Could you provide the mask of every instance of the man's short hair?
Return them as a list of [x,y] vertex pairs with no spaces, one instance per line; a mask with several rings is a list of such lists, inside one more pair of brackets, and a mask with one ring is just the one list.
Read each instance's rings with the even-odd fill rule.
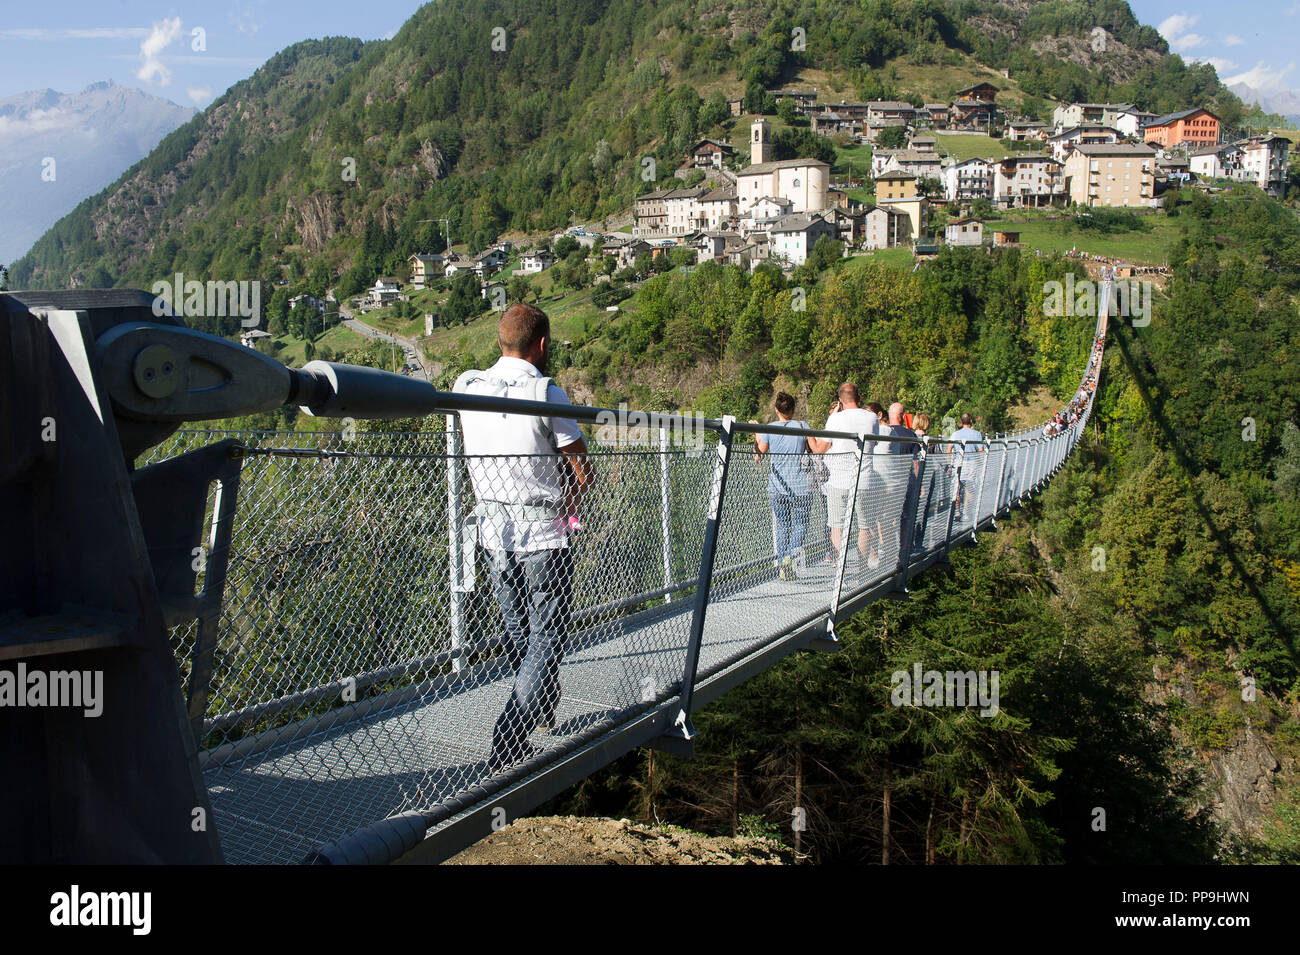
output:
[[878,402],[870,402],[864,406],[866,410],[874,414],[879,418],[883,418],[884,414],[884,410]]
[[793,413],[795,408],[795,399],[787,393],[780,392],[775,396],[774,405],[778,413],[789,418]]
[[961,424],[964,426],[969,427],[973,426],[974,422],[973,416],[969,413],[963,413],[960,418]]
[[854,404],[859,404],[859,393],[855,384],[846,382],[837,388],[837,396],[841,402],[850,402]]
[[550,337],[549,318],[537,305],[518,303],[509,307],[500,317],[498,329],[498,341],[503,354],[522,355],[526,353],[541,339]]

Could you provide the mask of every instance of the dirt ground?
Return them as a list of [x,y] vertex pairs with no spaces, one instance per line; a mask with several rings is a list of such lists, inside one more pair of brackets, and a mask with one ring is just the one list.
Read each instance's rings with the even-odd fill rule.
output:
[[447,861],[451,865],[775,865],[790,864],[792,851],[769,840],[754,838],[711,837],[672,827],[655,827],[623,820],[566,816],[553,816],[519,819]]

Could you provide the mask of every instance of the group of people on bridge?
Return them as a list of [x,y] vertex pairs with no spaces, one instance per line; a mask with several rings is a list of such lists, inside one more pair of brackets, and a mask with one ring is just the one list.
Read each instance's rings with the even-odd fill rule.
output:
[[[851,525],[857,529],[856,549],[861,566],[877,570],[887,549],[886,531],[879,517],[881,501],[904,495],[903,511],[915,505],[919,487],[919,464],[915,456],[933,426],[929,414],[908,414],[902,402],[893,402],[886,411],[878,402],[863,402],[856,384],[847,381],[837,389],[837,399],[829,409],[824,429],[864,436],[863,459],[859,464],[855,438],[821,438],[800,432],[811,430],[807,422],[793,419],[796,399],[782,391],[774,399],[775,421],[790,433],[758,437],[755,444],[755,460],[770,459],[768,491],[774,518],[774,549],[780,578],[794,578],[806,557],[805,539],[809,531],[814,496],[819,490],[824,497],[829,546],[816,548],[823,564],[836,564]],[[952,465],[959,469],[965,457],[986,449],[972,415],[966,412],[950,437],[956,443],[942,447],[952,458]],[[888,463],[901,454],[912,458],[911,470]],[[959,490],[957,506],[965,504]]]
[[[559,672],[569,638],[573,592],[572,540],[583,528],[578,505],[596,480],[582,432],[572,418],[464,409],[459,413],[466,467],[475,493],[478,542],[487,555],[493,593],[501,611],[505,637],[504,661],[514,675],[512,693],[494,728],[488,770],[499,772],[534,755],[530,735],[552,729],[560,699]],[[902,403],[863,402],[854,382],[840,386],[822,429],[854,437],[819,437],[806,421],[794,419],[796,400],[784,391],[774,396],[775,431],[758,435],[753,452],[756,462],[768,461],[768,491],[773,527],[773,561],[780,579],[792,579],[811,563],[838,564],[854,527],[859,570],[879,568],[883,560],[908,553],[907,526],[887,531],[882,514],[916,514],[921,492],[921,449],[933,427],[929,414],[908,415]],[[548,316],[536,306],[520,303],[507,308],[499,320],[500,359],[489,369],[466,371],[455,383],[454,392],[568,405],[568,396],[547,374],[551,337]],[[962,471],[979,474],[971,464],[989,449],[972,413],[964,413],[947,439],[931,445],[925,456],[944,469],[952,513],[960,525],[965,508],[976,506]],[[1081,412],[1096,381],[1099,341],[1083,388],[1053,425],[1064,427]],[[819,491],[824,498],[826,534],[809,541],[812,506]]]

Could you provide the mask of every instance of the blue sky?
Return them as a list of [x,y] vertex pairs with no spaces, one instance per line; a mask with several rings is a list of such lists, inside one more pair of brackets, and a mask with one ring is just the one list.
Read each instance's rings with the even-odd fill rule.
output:
[[164,0],[40,0],[18,4],[6,2],[0,10],[0,98],[24,91],[49,87],[68,94],[108,78],[124,86],[134,86],[186,106],[204,106],[286,46],[303,39],[342,35],[376,40],[392,35],[421,5],[420,0],[311,0],[220,0],[168,2]]
[[[421,5],[415,0],[209,0],[205,2],[146,2],[142,0],[53,0],[9,5],[0,15],[0,97],[47,86],[68,93],[109,77],[122,85],[135,86],[187,106],[203,106],[285,46],[308,37],[343,35],[374,39],[390,36]],[[1206,0],[1129,0],[1139,21],[1159,27],[1175,51],[1187,58],[1211,61],[1225,80],[1244,82],[1267,93],[1299,89],[1300,0],[1225,3]]]
[[1222,80],[1229,83],[1243,82],[1263,92],[1272,94],[1300,89],[1300,75],[1297,70],[1300,51],[1300,0],[1275,0],[1216,3],[1205,0],[1130,0],[1130,5],[1140,21],[1157,27],[1175,52],[1187,59],[1212,62]]

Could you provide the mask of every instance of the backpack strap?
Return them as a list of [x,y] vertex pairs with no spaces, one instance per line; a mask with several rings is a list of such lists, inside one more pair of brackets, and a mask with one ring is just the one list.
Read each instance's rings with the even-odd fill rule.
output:
[[[549,389],[554,379],[546,375],[542,377],[522,376],[518,378],[503,378],[478,369],[471,369],[461,374],[453,386],[453,392],[463,393],[469,391],[470,386],[481,381],[504,384],[509,388],[519,388],[525,392],[520,399],[546,403]],[[539,430],[548,444],[558,451],[551,417],[536,416],[535,420]]]
[[[532,400],[540,402],[546,402],[549,388],[553,381],[552,377],[544,376],[532,381],[533,395]],[[538,417],[538,424],[541,432],[550,446],[558,451],[551,417]]]

